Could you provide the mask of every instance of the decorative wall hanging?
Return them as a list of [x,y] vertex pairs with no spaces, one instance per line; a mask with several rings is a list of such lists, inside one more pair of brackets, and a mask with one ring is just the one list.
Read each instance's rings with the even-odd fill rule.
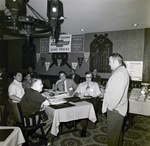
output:
[[23,58],[22,63],[22,68],[24,69],[28,69],[29,67],[33,67],[31,68],[36,69],[36,47],[33,43],[33,38],[30,38],[29,42],[27,39],[26,41],[22,48],[22,60]]
[[72,67],[75,71],[78,64],[77,62],[72,62]]
[[68,59],[68,53],[52,53],[52,61],[53,61],[51,65],[50,64],[50,69],[54,64],[59,67],[65,65],[65,64],[70,68],[72,67],[67,63]]
[[41,57],[41,61],[42,67],[45,63],[46,58],[45,57]]
[[90,70],[93,70],[95,67],[98,71],[99,72],[106,72],[104,73],[109,72],[107,73],[111,72],[111,70],[109,66],[109,57],[111,53],[112,55],[112,49],[113,43],[107,38],[108,34],[102,35],[97,36],[96,34],[94,35],[95,39],[91,42],[90,47]]
[[36,53],[37,62],[38,62],[40,57],[40,53]]
[[84,52],[85,63],[86,61],[87,63],[90,53],[91,52]]
[[71,53],[80,53],[78,52],[82,53],[83,51],[83,43],[84,35],[72,35],[72,39],[71,48]]
[[47,71],[48,71],[50,64],[50,62],[45,62],[46,70]]
[[81,66],[83,61],[83,57],[78,57],[78,62],[80,68]]

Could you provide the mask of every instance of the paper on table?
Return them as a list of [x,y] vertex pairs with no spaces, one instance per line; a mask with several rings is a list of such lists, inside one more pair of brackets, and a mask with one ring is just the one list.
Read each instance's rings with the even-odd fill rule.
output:
[[58,99],[60,99],[72,97],[71,95],[65,94],[61,94],[53,96]]
[[49,105],[50,104],[48,100],[46,100],[41,104],[44,105]]
[[141,93],[141,89],[139,88],[133,88],[131,92],[130,93],[130,99],[134,100],[138,100],[139,97]]
[[58,100],[50,101],[50,102],[52,105],[56,105],[64,103],[68,102],[67,101],[62,99],[56,99]]

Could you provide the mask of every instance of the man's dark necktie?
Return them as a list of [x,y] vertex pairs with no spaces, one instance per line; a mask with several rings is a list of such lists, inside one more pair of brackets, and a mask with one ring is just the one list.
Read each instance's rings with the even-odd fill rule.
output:
[[89,83],[87,83],[86,91],[87,90],[91,87],[89,87]]
[[63,80],[62,83],[63,91],[65,91],[65,85]]

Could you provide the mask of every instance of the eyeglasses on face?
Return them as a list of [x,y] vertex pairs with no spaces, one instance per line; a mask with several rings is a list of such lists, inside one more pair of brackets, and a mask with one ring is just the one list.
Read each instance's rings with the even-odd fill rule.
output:
[[88,78],[93,78],[91,77],[85,77]]
[[65,77],[65,75],[61,75],[58,77],[62,78],[60,77]]

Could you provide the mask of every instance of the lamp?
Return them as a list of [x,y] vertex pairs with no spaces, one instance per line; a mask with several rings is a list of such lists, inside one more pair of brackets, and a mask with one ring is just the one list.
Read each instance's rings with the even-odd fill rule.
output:
[[[25,37],[26,35],[28,41],[30,37],[33,37],[41,35],[52,35],[55,37],[56,32],[60,33],[60,23],[63,21],[59,19],[61,18],[59,17],[63,17],[63,3],[58,0],[47,0],[47,13],[48,21],[44,18],[35,10],[28,4],[29,0],[5,0],[5,4],[6,8],[5,10],[0,10],[0,38],[3,39],[3,36],[4,34],[12,36]],[[37,18],[35,18],[31,16],[27,16],[27,7],[31,10],[36,17]],[[7,13],[6,11],[7,9]]]
[[47,17],[49,18],[49,22],[52,28],[52,34],[56,40],[56,41],[58,40],[58,36],[57,35],[60,31],[60,23],[64,22],[63,21],[63,19],[61,19],[63,16],[63,5],[61,1],[57,0],[48,0],[47,3]]

